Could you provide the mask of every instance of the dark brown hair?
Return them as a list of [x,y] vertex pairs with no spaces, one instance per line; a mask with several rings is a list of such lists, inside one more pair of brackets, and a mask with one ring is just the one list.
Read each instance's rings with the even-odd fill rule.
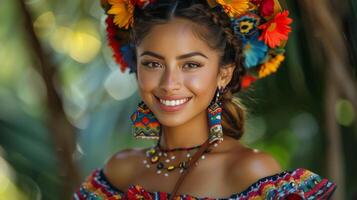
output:
[[[222,121],[223,131],[225,135],[232,137],[236,139],[240,139],[244,131],[244,126],[245,112],[243,107],[238,100],[233,94],[239,92],[241,88],[241,81],[242,77],[246,72],[242,62],[242,48],[241,41],[235,36],[230,24],[230,19],[225,13],[218,8],[212,8],[208,5],[206,0],[196,0],[192,1],[182,0],[161,0],[149,5],[146,9],[141,10],[136,8],[134,15],[134,24],[131,33],[131,38],[135,46],[139,45],[154,25],[166,23],[174,18],[182,18],[190,21],[197,25],[193,30],[195,34],[203,40],[213,49],[221,53],[221,57],[219,65],[223,67],[230,63],[235,65],[232,79],[225,89],[222,100],[223,111],[222,114]],[[133,62],[136,66],[136,59],[134,55]]]

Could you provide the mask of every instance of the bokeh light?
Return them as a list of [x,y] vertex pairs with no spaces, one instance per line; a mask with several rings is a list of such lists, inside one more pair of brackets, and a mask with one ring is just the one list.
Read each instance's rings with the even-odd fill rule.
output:
[[336,104],[336,119],[339,124],[344,126],[348,126],[352,125],[355,121],[355,116],[356,114],[350,101],[343,99],[339,99],[337,103]]

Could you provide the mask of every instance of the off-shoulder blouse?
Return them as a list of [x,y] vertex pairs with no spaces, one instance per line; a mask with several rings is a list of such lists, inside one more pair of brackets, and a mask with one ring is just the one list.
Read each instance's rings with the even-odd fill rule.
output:
[[[223,199],[236,200],[299,200],[323,200],[328,199],[332,195],[336,188],[336,184],[304,168],[298,168],[288,171],[288,170],[269,176],[260,179],[241,192],[233,194],[226,198],[208,198],[210,197],[200,198],[183,194],[176,196],[175,200],[219,200]],[[73,200],[135,200],[139,199],[152,200],[166,200],[170,198],[170,193],[157,191],[156,192],[148,191],[140,185],[130,185],[127,191],[122,191],[112,185],[105,176],[102,167],[93,171],[82,184],[73,195]]]

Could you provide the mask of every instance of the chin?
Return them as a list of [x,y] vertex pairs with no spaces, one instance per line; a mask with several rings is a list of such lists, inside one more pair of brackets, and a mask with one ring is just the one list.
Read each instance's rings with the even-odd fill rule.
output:
[[189,119],[185,120],[186,117],[181,116],[177,115],[167,116],[161,116],[155,115],[157,118],[159,122],[162,126],[171,127],[176,127],[185,124],[188,120]]

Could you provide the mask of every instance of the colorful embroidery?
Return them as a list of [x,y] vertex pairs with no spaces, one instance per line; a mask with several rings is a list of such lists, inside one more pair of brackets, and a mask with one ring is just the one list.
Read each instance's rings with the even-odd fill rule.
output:
[[[300,200],[323,200],[328,199],[333,193],[336,188],[336,184],[320,177],[320,176],[306,169],[300,168],[291,171],[286,171],[260,179],[242,192],[233,195],[225,199],[234,200]],[[78,200],[88,199],[93,200],[135,200],[140,199],[151,200],[166,200],[170,197],[170,193],[160,192],[151,192],[147,191],[142,187],[138,185],[131,185],[126,193],[117,189],[108,182],[104,174],[102,169],[98,169],[93,172],[74,194],[73,199]],[[188,195],[177,196],[177,200],[215,200],[212,198],[199,198]]]

